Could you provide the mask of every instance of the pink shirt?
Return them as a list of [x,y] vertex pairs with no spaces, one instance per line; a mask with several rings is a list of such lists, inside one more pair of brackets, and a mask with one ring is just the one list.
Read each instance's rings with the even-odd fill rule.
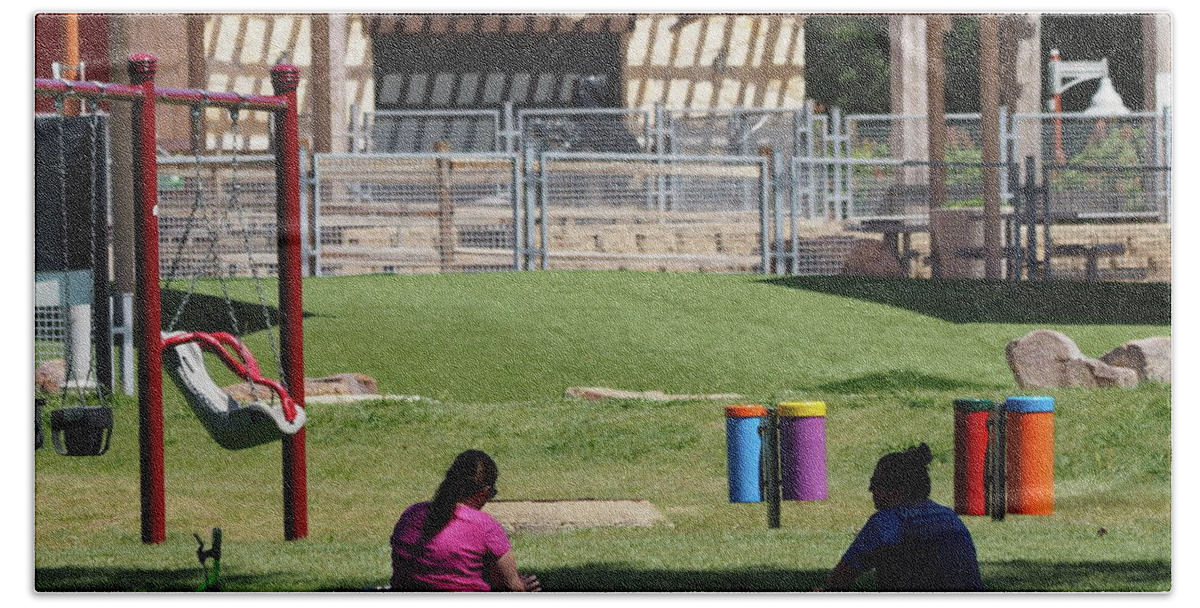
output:
[[421,545],[422,527],[429,510],[429,501],[409,506],[397,521],[391,540],[394,558],[399,557],[407,567],[408,576],[417,588],[429,588],[442,591],[487,591],[491,589],[486,578],[498,558],[509,552],[511,544],[501,525],[489,514],[469,506],[458,504],[454,515],[444,529]]

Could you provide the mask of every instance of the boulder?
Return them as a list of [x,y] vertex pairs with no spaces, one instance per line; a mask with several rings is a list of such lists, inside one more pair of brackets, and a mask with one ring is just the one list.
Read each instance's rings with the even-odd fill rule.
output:
[[1100,360],[1089,358],[1077,358],[1066,361],[1065,370],[1067,383],[1062,386],[1081,387],[1118,387],[1127,388],[1136,387],[1139,382],[1138,373],[1133,369],[1111,365]]
[[865,239],[856,242],[844,261],[841,274],[846,275],[878,277],[905,277],[905,273],[894,251],[881,241]]
[[1171,337],[1153,337],[1144,339],[1130,341],[1102,356],[1101,360],[1111,365],[1134,370],[1140,381],[1150,381],[1171,384],[1172,354]]
[[57,393],[61,392],[66,380],[66,362],[62,359],[53,359],[42,362],[35,370],[35,387],[38,392],[47,393]]
[[1006,359],[1020,388],[1045,388],[1069,386],[1070,379],[1067,372],[1067,363],[1073,360],[1086,358],[1072,339],[1057,331],[1040,329],[1008,342],[1006,349]]
[[[331,376],[305,379],[305,396],[340,395],[379,395],[376,379],[369,376],[357,373],[343,373]],[[268,399],[273,395],[273,391],[264,386],[247,383],[240,383],[223,388],[238,401],[250,401],[262,399]]]

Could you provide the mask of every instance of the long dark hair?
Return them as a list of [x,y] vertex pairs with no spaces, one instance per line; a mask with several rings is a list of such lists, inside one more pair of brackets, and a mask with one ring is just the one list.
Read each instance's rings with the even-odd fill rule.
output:
[[498,477],[498,468],[494,459],[484,452],[472,449],[459,454],[448,469],[431,502],[428,514],[423,525],[424,538],[431,538],[442,530],[452,518],[458,502],[475,494],[486,487],[494,485]]
[[929,498],[931,487],[931,481],[927,466],[933,461],[931,451],[927,444],[923,443],[903,451],[890,453],[879,459],[871,483],[894,490],[906,501],[917,501]]

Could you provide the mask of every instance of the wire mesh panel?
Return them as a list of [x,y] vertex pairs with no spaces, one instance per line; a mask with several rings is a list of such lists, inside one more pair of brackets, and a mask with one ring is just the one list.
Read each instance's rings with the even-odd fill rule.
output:
[[807,155],[807,150],[800,149],[803,144],[800,134],[800,126],[803,121],[802,110],[788,109],[757,109],[737,108],[732,113],[735,154],[758,154],[766,150],[793,156]]
[[[798,157],[791,159],[794,194],[798,199],[799,214],[806,219],[819,220],[920,219],[926,217],[928,212],[928,184],[906,184],[904,179],[908,164],[900,160],[887,158],[845,159]],[[832,183],[834,173],[848,177],[847,181],[853,184],[853,194],[844,215],[832,199]]]
[[669,115],[668,141],[670,153],[682,155],[721,155],[735,153],[736,147],[736,138],[733,133],[734,124],[730,110],[684,110],[673,110]]
[[67,307],[63,285],[65,281],[59,276],[39,275],[35,277],[34,344],[34,363],[36,367],[49,360],[65,358],[66,324],[67,326],[66,314]]
[[[1051,214],[1063,217],[1131,217],[1168,219],[1170,197],[1169,143],[1163,115],[1152,113],[1136,113],[1120,116],[1098,116],[1079,113],[1016,114],[1014,118],[1016,135],[1039,138],[1037,148],[1042,164],[1053,168],[1049,176],[1051,192]],[[1017,145],[1032,148],[1027,142],[1019,141]]]
[[160,274],[166,282],[193,278],[248,277],[277,277],[277,226],[274,157],[257,157],[210,156],[202,157],[172,156],[159,158],[158,210],[159,230]]
[[650,131],[650,111],[641,109],[599,108],[565,109],[541,108],[525,108],[517,113],[517,125],[523,147],[539,151],[567,151],[625,153],[639,153],[652,151],[654,144]]
[[542,267],[687,271],[752,272],[763,269],[764,217],[769,186],[766,159],[754,157],[719,157],[548,153],[540,155],[540,188],[536,198],[538,223],[531,236],[544,250]]
[[451,150],[457,152],[501,152],[500,138],[501,116],[500,111],[483,109],[473,110],[457,110],[412,110],[378,111],[365,113],[363,131],[366,135],[366,143],[360,145],[363,151],[369,153],[393,153],[434,152],[439,142],[446,142]]
[[509,270],[514,268],[519,225],[516,213],[520,182],[518,156],[507,154],[445,154],[353,155],[315,155],[318,275],[334,275],[376,273],[416,273]]

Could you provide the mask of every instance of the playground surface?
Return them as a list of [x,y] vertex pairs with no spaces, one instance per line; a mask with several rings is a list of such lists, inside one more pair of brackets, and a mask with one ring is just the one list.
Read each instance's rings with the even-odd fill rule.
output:
[[[1018,395],[1003,358],[1004,343],[1042,326],[1075,336],[1084,352],[1101,353],[1133,338],[1171,334],[1169,324],[1154,316],[1163,302],[1142,286],[1100,293],[1092,286],[1062,285],[1062,306],[1007,304],[1001,293],[952,285],[937,295],[927,283],[781,282],[745,275],[538,272],[521,274],[318,279],[305,281],[306,367],[312,377],[355,370],[378,379],[382,393],[427,397],[419,400],[365,400],[308,404],[309,538],[282,540],[278,444],[231,451],[217,447],[173,388],[165,397],[167,540],[150,546],[139,540],[137,403],[116,400],[113,448],[100,458],[64,458],[46,449],[35,452],[34,585],[40,591],[190,591],[203,581],[192,534],[224,530],[223,589],[230,591],[350,591],[378,587],[388,579],[387,537],[404,506],[430,497],[452,455],[470,446],[490,452],[501,466],[499,507],[591,498],[594,506],[651,504],[666,522],[649,526],[559,526],[554,532],[514,527],[513,542],[521,569],[537,573],[547,591],[808,591],[819,585],[873,509],[865,487],[879,455],[923,441],[933,448],[933,500],[952,502],[954,398]],[[999,591],[1164,591],[1172,588],[1171,388],[1146,384],[1135,389],[1057,389],[1046,393],[1056,398],[1055,513],[1049,516],[968,517],[988,589]],[[728,503],[722,401],[578,400],[562,396],[568,386],[608,386],[681,394],[738,393],[757,403],[810,399],[828,403],[829,500],[783,503],[780,529],[768,529],[765,505]],[[1135,303],[1143,318],[1117,318],[1095,306],[1095,298]],[[238,284],[233,297],[252,300],[252,286]],[[252,334],[250,348],[268,353],[263,336]]]

